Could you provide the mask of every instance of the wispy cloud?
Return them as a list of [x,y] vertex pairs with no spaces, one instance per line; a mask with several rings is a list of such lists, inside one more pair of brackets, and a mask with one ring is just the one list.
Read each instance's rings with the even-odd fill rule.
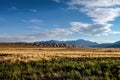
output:
[[90,35],[96,35],[94,36],[106,35],[111,34],[112,30],[109,28],[113,25],[109,24],[90,24],[79,22],[72,22],[70,23],[72,27],[71,29],[74,33],[75,32],[82,34],[83,34],[87,35],[85,34]]
[[26,20],[22,20],[22,22],[27,23],[37,24],[41,24],[42,22],[42,20],[34,18],[32,19]]
[[12,7],[8,8],[8,11],[16,11],[17,9],[17,7],[15,6],[10,6]]
[[22,35],[24,36],[19,35],[15,36],[5,35],[0,35],[0,42],[32,42],[36,41],[43,40],[58,39],[56,38],[61,39],[59,38],[63,39],[59,36],[65,36],[70,35],[73,33],[71,31],[66,29],[56,28],[57,29],[45,30],[47,31],[42,31],[35,33],[34,33],[27,35]]
[[72,33],[70,30],[66,29],[56,28],[56,29],[47,30],[42,32],[38,32],[38,33],[31,35],[34,36],[44,38],[51,38],[56,37],[62,35],[67,35],[65,36],[73,34]]
[[[92,18],[91,20],[96,23],[100,24],[109,22],[110,21],[114,21],[115,18],[119,16],[120,16],[120,7],[116,6],[119,5],[120,5],[120,0],[85,0],[87,1],[83,0],[72,0],[66,4],[70,5],[68,6],[71,7],[75,7],[70,9],[75,9],[81,12],[83,12],[87,15]],[[81,5],[85,6],[83,7],[78,7]]]
[[101,24],[106,23],[110,21],[114,21],[116,17],[120,16],[120,8],[84,8],[79,11],[85,12],[85,14],[86,14],[93,19],[91,19],[91,20],[96,23]]
[[39,26],[31,26],[33,27],[28,27],[35,30],[41,30],[41,27]]
[[35,18],[30,19],[26,20],[27,19],[21,20],[21,21],[28,25],[29,25],[28,28],[34,30],[39,31],[37,30],[42,30],[41,26],[43,25],[43,20]]
[[71,0],[71,1],[66,4],[68,4],[72,6],[75,5],[79,5],[77,6],[82,5],[86,7],[108,7],[120,5],[120,0]]
[[113,31],[111,30],[112,24],[108,23],[111,21],[114,21],[116,18],[120,16],[120,0],[69,0],[71,1],[67,2],[68,7],[69,5],[68,9],[79,10],[77,11],[85,13],[88,17],[90,17],[93,22],[92,24],[88,24],[80,22],[71,22],[72,28],[72,29],[75,28],[79,31],[76,32],[84,33],[92,35],[93,33],[93,35],[97,35],[106,34],[104,35],[111,34],[115,34],[113,33],[119,34],[120,32]]
[[30,9],[28,10],[35,13],[39,11],[36,9]]
[[[32,36],[36,38],[46,39],[51,38],[55,38],[59,36],[67,36],[72,34],[72,31],[70,29],[66,28],[54,28],[47,30],[49,29],[45,30],[42,30],[42,28],[40,26],[42,22],[42,20],[34,18],[32,19],[27,20],[23,20],[21,21],[28,24],[29,23],[34,24],[34,26],[32,27],[28,27],[35,30],[37,30],[37,33],[30,34],[29,36]],[[60,25],[55,25],[58,26],[60,27]],[[54,25],[53,24],[53,26],[54,26]],[[39,31],[39,32],[38,33],[38,31]]]
[[36,40],[36,38],[32,36],[24,36],[26,35],[22,36],[18,35],[16,36],[4,35],[0,35],[0,42],[22,42],[26,41],[27,42],[31,42]]
[[60,0],[51,0],[58,3],[59,3],[62,1]]

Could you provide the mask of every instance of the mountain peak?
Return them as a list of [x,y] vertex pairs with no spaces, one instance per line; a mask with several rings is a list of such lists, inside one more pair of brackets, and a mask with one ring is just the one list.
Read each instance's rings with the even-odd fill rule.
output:
[[88,41],[83,39],[80,39],[76,40],[67,41],[63,41],[53,40],[45,41],[43,42],[50,43],[58,43],[56,44],[61,43],[72,45],[84,46],[89,47],[90,46],[97,45],[97,43],[96,42]]
[[120,44],[120,41],[116,41],[118,42],[115,42],[115,44]]

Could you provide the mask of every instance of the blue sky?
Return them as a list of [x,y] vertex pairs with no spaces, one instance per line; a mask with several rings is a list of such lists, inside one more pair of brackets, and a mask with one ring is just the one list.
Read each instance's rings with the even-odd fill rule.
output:
[[69,40],[84,39],[101,43],[108,42],[112,42],[119,41],[120,39],[120,0],[0,0],[0,42],[14,42],[25,41],[30,42],[46,40]]

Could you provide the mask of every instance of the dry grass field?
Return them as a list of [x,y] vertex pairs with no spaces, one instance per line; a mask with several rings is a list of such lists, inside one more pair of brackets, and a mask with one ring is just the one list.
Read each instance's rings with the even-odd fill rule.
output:
[[0,48],[0,59],[1,61],[4,60],[2,61],[6,60],[12,62],[19,61],[23,61],[27,62],[30,61],[34,61],[39,60],[46,59],[48,60],[52,58],[63,57],[78,58],[91,58],[96,57],[94,58],[101,57],[115,57],[119,58],[120,56],[120,48]]
[[120,48],[51,48],[46,48],[34,47],[32,48],[28,47],[24,48],[20,47],[12,48],[13,47],[8,47],[2,48],[1,46],[0,51],[0,80],[120,80]]

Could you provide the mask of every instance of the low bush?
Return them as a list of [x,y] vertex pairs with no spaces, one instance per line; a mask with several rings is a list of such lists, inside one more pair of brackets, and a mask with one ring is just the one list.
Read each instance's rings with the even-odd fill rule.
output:
[[0,65],[0,80],[61,80],[72,79],[77,80],[81,79],[83,80],[88,79],[92,80],[91,79],[95,80],[93,79],[101,80],[102,79],[120,80],[120,59],[118,58],[54,58],[56,59],[46,60],[37,61],[25,62],[19,62],[11,63],[6,61],[2,62],[1,60]]

